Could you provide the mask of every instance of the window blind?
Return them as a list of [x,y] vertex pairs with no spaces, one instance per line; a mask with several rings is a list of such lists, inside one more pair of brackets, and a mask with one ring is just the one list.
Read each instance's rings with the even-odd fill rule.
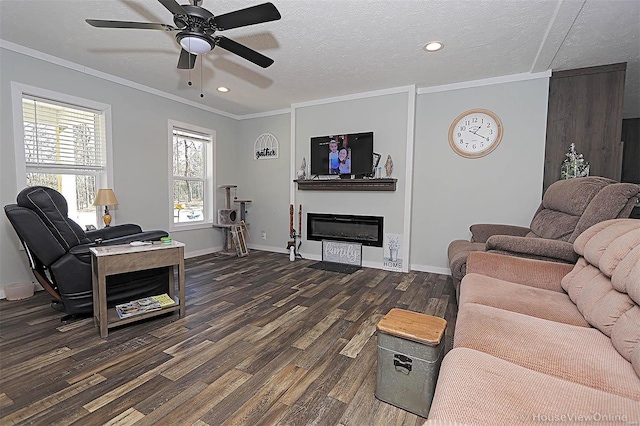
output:
[[28,169],[49,169],[73,171],[77,173],[82,171],[93,172],[103,170],[106,165],[106,147],[105,120],[103,112],[40,98],[24,95],[22,101],[23,109],[24,142],[25,150],[25,162]]

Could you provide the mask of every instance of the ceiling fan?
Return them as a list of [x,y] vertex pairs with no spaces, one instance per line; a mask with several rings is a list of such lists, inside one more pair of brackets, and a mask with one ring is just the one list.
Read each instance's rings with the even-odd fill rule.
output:
[[215,35],[216,31],[221,31],[271,21],[279,20],[281,16],[276,7],[270,2],[216,16],[198,5],[202,0],[194,0],[192,5],[180,5],[174,0],[157,0],[172,13],[175,26],[157,23],[119,21],[86,19],[87,23],[95,27],[104,28],[119,28],[160,30],[169,32],[178,31],[175,38],[182,47],[177,67],[179,69],[190,69],[194,68],[197,56],[209,52],[217,46],[242,57],[264,68],[268,67],[275,61],[250,48],[221,35]]

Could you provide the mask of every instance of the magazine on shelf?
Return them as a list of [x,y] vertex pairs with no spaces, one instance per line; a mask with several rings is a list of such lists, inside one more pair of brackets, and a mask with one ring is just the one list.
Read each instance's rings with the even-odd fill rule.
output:
[[166,293],[160,295],[148,297],[129,302],[122,304],[116,305],[115,309],[118,315],[121,319],[153,311],[160,310],[166,307],[175,305],[175,301]]

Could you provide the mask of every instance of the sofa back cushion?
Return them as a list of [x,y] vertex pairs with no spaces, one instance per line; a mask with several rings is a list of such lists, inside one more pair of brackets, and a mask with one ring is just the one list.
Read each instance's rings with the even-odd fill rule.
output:
[[615,183],[603,187],[593,198],[582,214],[573,232],[568,241],[574,242],[580,234],[590,227],[602,221],[617,218],[628,218],[638,199],[638,195],[640,191],[640,186],[629,183]]
[[[572,179],[556,181],[546,190],[540,207],[534,216],[530,226],[532,236],[572,242],[571,238],[583,214],[596,195],[605,187],[616,182],[602,177],[585,177]],[[617,211],[615,215],[607,218],[613,218],[617,217]]]
[[575,251],[581,256],[574,268],[562,281],[563,288],[589,323],[611,338],[612,344],[621,355],[633,364],[636,373],[640,376],[640,303],[640,220],[628,219],[618,219],[602,222],[588,229],[577,238],[574,244]]

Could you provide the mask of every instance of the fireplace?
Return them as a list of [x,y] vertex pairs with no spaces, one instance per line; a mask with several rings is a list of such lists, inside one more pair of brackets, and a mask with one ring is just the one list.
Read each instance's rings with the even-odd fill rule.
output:
[[344,215],[334,214],[329,214],[307,213],[307,240],[313,240],[317,241],[330,240],[360,243],[367,246],[382,247],[383,243],[383,217],[377,216]]

